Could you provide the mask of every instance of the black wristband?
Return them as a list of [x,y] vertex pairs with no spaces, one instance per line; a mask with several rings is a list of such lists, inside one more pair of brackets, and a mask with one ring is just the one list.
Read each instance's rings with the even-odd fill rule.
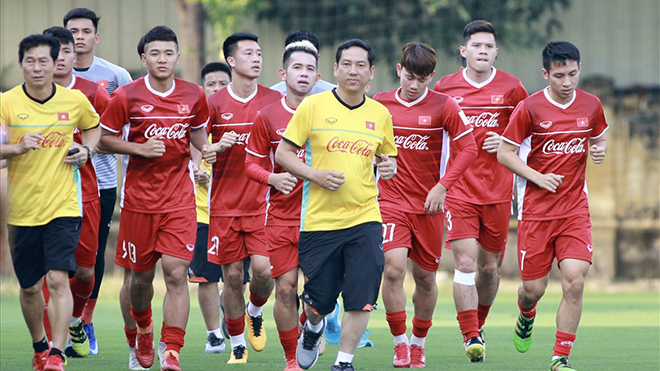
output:
[[83,145],[83,149],[84,147],[88,152],[88,156],[87,161],[90,161],[93,155],[93,151],[89,146]]

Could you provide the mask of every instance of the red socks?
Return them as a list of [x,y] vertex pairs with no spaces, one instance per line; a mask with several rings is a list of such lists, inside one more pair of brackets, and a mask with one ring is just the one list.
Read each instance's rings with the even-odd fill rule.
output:
[[131,316],[136,322],[139,328],[148,328],[152,321],[151,316],[152,318],[152,312],[151,305],[142,311],[135,311],[133,307],[131,307]]
[[386,319],[389,325],[392,336],[398,336],[406,333],[407,329],[406,324],[406,311],[399,311],[397,312],[386,312]]
[[82,316],[82,313],[86,303],[93,290],[94,284],[94,277],[88,282],[81,280],[75,276],[69,279],[70,288],[73,296],[73,317],[77,318]]
[[88,299],[86,304],[83,310],[82,319],[86,324],[88,324],[92,323],[93,315],[94,310],[97,302],[97,299],[90,299],[92,298]]
[[413,332],[412,330],[413,335],[419,338],[424,338],[427,336],[429,329],[432,325],[432,319],[426,320],[420,319],[414,316],[412,321],[413,327]]
[[466,340],[475,337],[479,336],[478,327],[478,316],[476,308],[475,310],[470,310],[458,312],[457,317],[461,331],[465,339]]
[[536,309],[537,303],[534,303],[532,307],[528,308],[523,308],[521,305],[519,299],[518,301],[518,306],[520,310],[520,312],[525,318],[530,319],[534,318],[536,314]]
[[129,329],[125,327],[124,326],[125,337],[126,335],[126,340],[128,344],[131,348],[135,348],[136,342],[137,332],[137,328],[133,329]]
[[230,335],[231,336],[236,336],[240,335],[244,333],[245,323],[245,314],[242,314],[244,315],[237,317],[239,318],[231,319],[225,316],[227,324],[227,328]]
[[178,327],[165,325],[164,322],[161,331],[161,341],[166,344],[166,351],[170,350],[175,351],[179,353],[181,348],[184,346],[185,329]]
[[252,293],[250,293],[250,297],[249,299],[252,304],[257,307],[261,307],[267,303],[268,299],[268,297],[264,298],[259,297],[256,295]]
[[295,359],[296,355],[296,350],[298,338],[298,327],[296,326],[289,330],[283,331],[278,329],[278,332],[281,344],[284,350],[285,358],[288,360]]
[[553,348],[554,351],[553,356],[564,356],[568,357],[570,355],[571,349],[573,345],[576,338],[576,334],[570,334],[558,331],[556,331],[556,340],[555,344]]
[[478,327],[479,329],[483,328],[491,306],[486,306],[479,304],[477,309],[478,315]]

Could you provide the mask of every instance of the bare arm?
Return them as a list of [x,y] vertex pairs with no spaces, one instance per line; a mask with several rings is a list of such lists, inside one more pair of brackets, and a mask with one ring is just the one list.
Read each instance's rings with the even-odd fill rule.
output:
[[343,174],[332,170],[317,170],[304,163],[298,158],[297,153],[298,148],[285,140],[281,140],[275,155],[275,161],[283,167],[288,172],[298,178],[308,180],[313,182],[325,189],[333,191],[338,190],[345,181]]
[[[203,158],[207,163],[212,164],[216,162],[216,153],[209,151],[210,145],[208,141],[208,136],[205,128],[200,128],[191,130],[191,146],[193,162],[198,166]],[[199,156],[199,160],[196,159],[196,156]]]
[[36,133],[27,133],[23,138],[20,143],[12,144],[3,144],[0,148],[0,158],[4,160],[5,159],[24,154],[31,150],[39,150],[40,148],[38,142],[45,138],[41,135],[41,131]]
[[376,166],[380,175],[383,180],[389,180],[395,177],[396,173],[397,167],[396,157],[389,157],[386,155],[382,154],[378,157],[375,156]]
[[608,147],[607,142],[604,136],[599,137],[601,138],[594,139],[590,139],[589,143],[590,145],[590,149],[589,151],[592,159],[595,164],[601,164],[604,160]]
[[524,163],[519,157],[517,153],[518,147],[503,140],[501,143],[497,153],[497,159],[501,164],[519,176],[531,181],[540,187],[549,191],[549,192],[556,193],[558,186],[562,184],[563,175],[559,175],[551,173],[547,174],[541,174]]

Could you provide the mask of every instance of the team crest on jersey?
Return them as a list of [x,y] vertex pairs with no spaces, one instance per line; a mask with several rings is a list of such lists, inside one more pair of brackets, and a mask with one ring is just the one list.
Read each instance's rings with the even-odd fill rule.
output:
[[192,252],[193,250],[194,252],[194,246],[195,248],[194,244],[186,244],[186,248],[187,250]]
[[154,106],[152,105],[143,105],[140,107],[142,111],[149,113],[150,112],[154,109]]
[[67,112],[62,112],[57,114],[58,118],[58,121],[69,121],[69,113]]
[[589,124],[588,117],[585,117],[581,118],[577,118],[576,123],[577,121],[577,127],[588,127]]
[[179,114],[189,114],[190,112],[189,106],[185,104],[181,104],[183,105],[177,105],[177,110]]
[[277,129],[276,132],[278,135],[283,136],[283,135],[285,131],[285,129],[283,128],[279,128],[281,129]]
[[233,117],[233,113],[222,113],[221,116],[222,119],[225,120],[229,120]]
[[331,117],[325,119],[326,123],[330,124],[334,124],[338,121],[337,118]]
[[431,116],[419,116],[418,119],[418,125],[424,125],[426,126],[431,125]]
[[452,98],[458,103],[461,103],[464,99],[464,98],[460,96],[456,96]]
[[491,104],[502,104],[504,100],[503,97],[503,95],[491,95]]
[[22,113],[17,115],[17,118],[21,120],[27,120],[29,117],[29,115],[25,113]]
[[375,123],[370,121],[366,121],[366,128],[370,130],[375,130]]
[[591,245],[587,245],[587,249],[589,252],[593,252],[593,246]]
[[105,89],[109,86],[109,84],[108,80],[99,80],[97,81],[96,81],[99,86]]
[[544,121],[539,124],[542,128],[547,129],[552,125],[552,121]]

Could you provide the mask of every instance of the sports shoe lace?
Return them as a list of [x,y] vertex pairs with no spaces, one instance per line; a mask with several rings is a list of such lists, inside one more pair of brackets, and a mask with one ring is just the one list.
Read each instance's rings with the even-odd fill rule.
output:
[[526,338],[531,332],[533,324],[533,320],[525,318],[524,316],[520,315],[519,316],[518,323],[516,329],[516,331],[521,338]]
[[420,360],[422,359],[423,349],[422,347],[416,346],[412,346],[410,350],[410,354],[411,360]]
[[146,349],[150,349],[148,348],[152,347],[153,341],[153,333],[149,333],[147,334],[140,334],[142,335],[137,337],[137,341],[136,348],[141,350]]
[[245,356],[244,355],[246,349],[244,346],[240,345],[233,349],[234,357],[237,359],[241,359]]
[[311,350],[315,347],[318,340],[321,335],[321,332],[317,333],[311,330],[306,329],[304,330],[303,339],[303,348],[307,350]]
[[258,337],[261,336],[262,325],[263,319],[261,315],[254,317],[250,316],[252,321],[252,330],[254,334],[254,336]]
[[86,333],[84,331],[83,327],[82,322],[78,322],[77,324],[71,327],[71,332],[70,330],[71,337],[71,341],[77,343],[83,343],[86,337]]
[[406,344],[400,343],[402,344],[397,344],[395,347],[395,355],[397,359],[406,358],[407,358],[408,354],[408,350],[406,346]]
[[354,370],[352,363],[348,362],[339,362],[339,369],[342,370]]

